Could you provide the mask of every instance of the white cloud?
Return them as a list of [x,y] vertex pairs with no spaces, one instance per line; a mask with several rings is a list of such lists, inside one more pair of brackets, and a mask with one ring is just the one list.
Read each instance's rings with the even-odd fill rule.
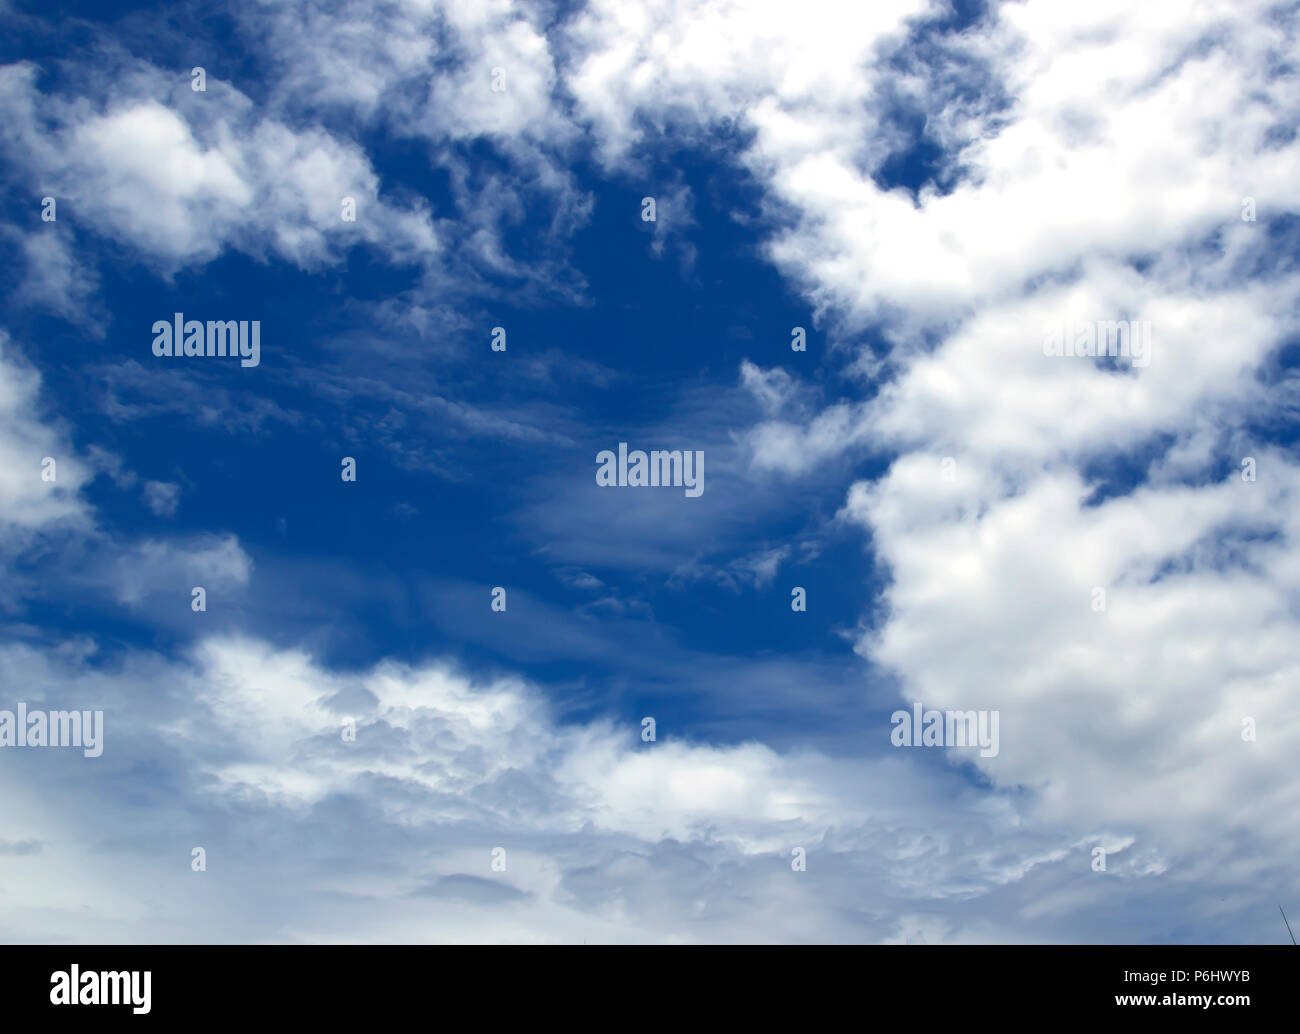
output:
[[157,516],[168,517],[174,516],[179,505],[180,487],[177,483],[154,481],[146,481],[143,486],[143,492],[146,503],[152,512]]
[[[138,248],[146,261],[169,273],[190,263],[204,263],[229,247],[259,257],[269,253],[307,269],[337,260],[342,251],[360,241],[379,248],[394,262],[428,262],[439,248],[427,204],[401,208],[379,198],[379,180],[362,149],[314,126],[298,129],[259,113],[252,101],[229,85],[210,78],[204,94],[148,65],[110,80],[96,106],[36,91],[34,66],[21,64],[0,68],[0,102],[16,129],[10,161],[39,175],[62,208],[59,217]],[[356,200],[356,222],[343,221],[342,200],[347,196]],[[40,140],[34,150],[22,144]]]
[[633,6],[613,0],[599,0],[589,4],[565,31],[573,49],[573,65],[566,79],[608,162],[621,164],[646,137],[646,130],[661,131],[669,124],[695,134],[730,117],[775,135],[782,130],[822,147],[828,135],[847,143],[870,90],[870,79],[861,73],[879,44],[904,27],[906,19],[929,8],[923,0],[894,0],[849,8],[832,0],[814,0],[794,6],[773,0],[758,3],[735,0],[698,0],[685,4],[663,1]]
[[175,606],[189,608],[191,588],[202,585],[210,594],[222,589],[247,585],[252,571],[252,562],[233,535],[200,535],[183,539],[161,540],[149,539],[116,547],[118,555],[104,574],[119,602],[133,607],[148,597],[169,593],[176,601]]
[[71,234],[62,232],[67,225],[67,219],[61,226],[56,222],[43,226],[41,231],[25,235],[10,227],[5,235],[17,243],[26,265],[25,275],[16,288],[16,300],[22,304],[45,309],[60,316],[94,338],[102,339],[106,329],[101,306],[96,301],[99,284],[98,275],[76,257],[76,244]]
[[[595,3],[572,33],[582,49],[570,81],[612,164],[663,126],[707,127],[732,114],[752,133],[738,161],[760,181],[774,230],[767,252],[847,344],[869,329],[889,346],[883,360],[864,349],[855,369],[880,385],[869,402],[840,402],[811,414],[785,412],[782,401],[799,390],[742,366],[742,379],[770,412],[745,438],[754,469],[798,476],[851,449],[893,459],[886,476],[852,489],[843,516],[862,524],[888,573],[880,624],[862,633],[860,651],[898,678],[900,695],[932,706],[1001,708],[1003,751],[979,765],[996,787],[1029,787],[1037,820],[1131,837],[1145,871],[1168,870],[1168,880],[1251,879],[1294,856],[1296,803],[1286,760],[1300,745],[1300,713],[1283,689],[1297,673],[1295,462],[1247,430],[1293,414],[1294,385],[1270,381],[1269,361],[1296,332],[1294,275],[1271,269],[1268,222],[1298,210],[1300,85],[1282,69],[1295,51],[1294,28],[1271,16],[1268,3],[1205,2],[1184,10],[1114,1],[1080,7],[1040,1],[1000,6],[959,37],[899,42],[887,36],[911,10],[896,9],[881,35],[829,29],[806,4],[790,9],[779,44],[764,10],[724,23],[724,2],[633,12]],[[1042,341],[1053,320],[1149,320],[1156,350],[1149,367],[1131,370],[1043,356]],[[927,137],[943,146],[943,166],[917,192],[890,183],[882,168],[914,143],[889,123],[889,101],[900,94],[924,115]],[[1253,485],[1237,476],[1246,454],[1270,471]],[[1092,587],[1108,589],[1108,612],[1091,612]],[[1242,742],[1241,719],[1255,717],[1261,740]],[[1261,223],[1241,221],[1243,198],[1254,197]]]
[[[36,530],[57,525],[84,525],[90,515],[79,494],[91,472],[72,448],[63,430],[47,416],[41,396],[41,376],[17,354],[7,334],[0,330],[0,523],[6,527],[8,536],[26,536]],[[10,538],[9,546],[18,540]]]
[[[0,648],[0,676],[30,702],[105,709],[105,751],[95,765],[53,752],[26,752],[5,770],[0,817],[13,838],[42,845],[35,866],[16,856],[3,862],[22,881],[24,900],[5,909],[6,936],[276,940],[698,940],[881,939],[902,934],[894,913],[873,905],[883,896],[926,910],[932,902],[994,892],[1063,857],[1070,845],[1018,833],[1015,811],[1006,800],[952,802],[952,776],[922,769],[903,780],[904,757],[865,762],[806,753],[783,755],[759,744],[715,745],[681,741],[661,726],[659,743],[641,743],[638,725],[559,723],[537,690],[513,678],[476,682],[441,664],[415,668],[388,663],[351,674],[328,671],[305,654],[243,637],[205,640],[186,665],[135,652],[109,667],[87,668],[88,645]],[[107,856],[96,845],[122,820],[125,795],[149,800],[149,815]],[[994,920],[953,923],[952,936],[1008,936]],[[247,883],[252,868],[259,888],[291,880],[296,892],[271,905]],[[208,872],[190,872],[190,843],[207,850]],[[808,872],[791,870],[792,847],[806,847]],[[491,871],[491,848],[507,850],[506,872]],[[64,889],[69,881],[85,890],[69,909]],[[347,717],[357,722],[354,743],[341,735]],[[142,752],[155,759],[147,775],[135,768]]]

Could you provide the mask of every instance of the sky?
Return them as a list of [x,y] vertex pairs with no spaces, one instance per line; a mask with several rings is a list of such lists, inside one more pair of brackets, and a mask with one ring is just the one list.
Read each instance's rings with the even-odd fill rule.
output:
[[[69,943],[1287,943],[1278,907],[1300,916],[1300,139],[1300,4],[1234,0],[1178,4],[778,0],[400,0],[77,3],[0,1],[0,941]],[[601,453],[621,447],[701,456],[702,490],[600,483]],[[2,723],[26,710],[103,712],[102,753],[5,743]],[[157,354],[157,322],[256,321],[257,358]],[[905,737],[913,712],[977,713],[996,741],[955,745]],[[1122,322],[1128,350],[1063,356],[1049,342]]]

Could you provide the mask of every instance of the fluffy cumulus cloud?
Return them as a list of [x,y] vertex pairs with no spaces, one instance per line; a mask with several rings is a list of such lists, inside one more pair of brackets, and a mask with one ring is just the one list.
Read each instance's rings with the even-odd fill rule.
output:
[[[503,278],[518,290],[520,280],[545,291],[581,291],[561,257],[571,232],[585,223],[591,211],[591,197],[578,183],[570,165],[581,132],[562,99],[556,44],[546,31],[556,14],[549,4],[443,2],[439,0],[400,0],[390,3],[302,3],[238,5],[236,14],[248,36],[265,41],[271,105],[293,119],[323,120],[328,124],[380,128],[393,139],[417,142],[449,177],[451,198],[438,229],[452,254],[447,260],[456,281]],[[541,243],[524,254],[505,240],[528,216],[542,221],[550,231],[535,235]],[[444,293],[448,283],[441,278],[429,288]]]
[[[63,219],[132,246],[164,271],[208,261],[230,247],[258,256],[271,254],[306,268],[337,259],[339,251],[359,241],[380,246],[393,260],[415,262],[436,252],[438,242],[426,207],[401,208],[379,199],[379,179],[361,149],[314,126],[296,130],[260,112],[242,92],[214,77],[203,92],[191,91],[190,80],[123,57],[117,70],[105,76],[98,96],[70,103],[37,89],[37,69],[29,63],[0,68],[0,101],[14,121],[9,157],[23,172],[27,183],[63,200]],[[367,217],[345,222],[342,201],[349,196]]]
[[[751,133],[741,160],[760,180],[779,223],[768,253],[803,289],[853,358],[852,370],[878,382],[875,397],[790,416],[781,412],[793,391],[783,373],[744,366],[741,378],[773,414],[747,434],[753,465],[783,477],[803,475],[846,450],[888,459],[887,473],[848,492],[842,517],[862,526],[889,573],[881,621],[860,636],[862,655],[898,676],[902,698],[940,707],[1001,708],[1005,724],[1002,754],[977,764],[995,786],[1032,788],[1034,813],[1089,836],[1120,830],[1179,881],[1229,869],[1245,841],[1257,852],[1253,875],[1274,874],[1295,849],[1294,782],[1282,776],[1300,741],[1300,717],[1287,687],[1297,669],[1295,459],[1257,434],[1294,418],[1295,383],[1276,361],[1296,332],[1294,271],[1267,262],[1279,238],[1293,243],[1300,93],[1285,63],[1296,55],[1295,25],[1271,5],[1200,4],[1179,13],[1146,5],[1003,5],[937,49],[895,21],[880,33],[832,33],[861,49],[842,58],[862,74],[819,85],[808,69],[836,67],[825,28],[801,9],[780,42],[765,48],[762,18],[729,20],[725,43],[713,36],[726,5],[701,3],[682,19],[589,10],[579,35],[591,47],[573,80],[613,153],[632,144],[631,128],[713,119],[737,105]],[[1137,362],[1049,356],[1042,346],[1057,327],[1120,319],[1149,323],[1151,354]],[[944,165],[917,187],[888,182],[890,154],[917,143],[893,137],[884,100],[901,89],[922,109]],[[1253,743],[1241,735],[1248,720],[1262,731]]]
[[[994,797],[950,799],[951,777],[940,769],[901,779],[904,760],[836,761],[811,751],[785,756],[757,742],[722,748],[672,739],[644,744],[636,726],[561,723],[538,690],[516,679],[473,680],[446,666],[415,668],[390,663],[349,675],[325,670],[308,655],[242,637],[204,640],[183,663],[137,653],[87,671],[88,643],[71,641],[42,651],[18,645],[0,652],[6,682],[28,686],[28,706],[100,707],[115,749],[106,753],[87,810],[76,815],[53,804],[78,783],[78,761],[50,754],[37,758],[40,779],[5,769],[3,815],[15,837],[40,848],[7,860],[24,899],[5,908],[5,935],[14,938],[86,936],[88,931],[124,939],[666,940],[900,939],[951,928],[935,904],[995,892],[1070,848],[1061,836],[1023,831],[1013,803]],[[1012,939],[1016,932],[986,915],[961,935]],[[81,900],[70,904],[63,881],[88,870]],[[795,847],[806,850],[811,880],[790,869]],[[209,867],[197,876],[183,862],[202,847]],[[948,818],[940,830],[925,819],[942,806]],[[139,752],[154,758],[146,772],[128,758]],[[500,847],[505,868],[490,865]]]
[[[1113,828],[1155,854],[1170,879],[1191,881],[1235,867],[1267,880],[1295,849],[1294,790],[1283,760],[1300,748],[1300,715],[1287,688],[1296,670],[1296,461],[1260,432],[1294,418],[1294,385],[1276,359],[1296,333],[1294,272],[1262,263],[1295,211],[1297,85],[1276,66],[1295,50],[1294,26],[1270,16],[1270,8],[1207,4],[1179,14],[1110,4],[1078,9],[1033,3],[1004,8],[964,44],[981,55],[1007,96],[989,120],[944,128],[967,136],[952,157],[962,170],[950,189],[887,190],[831,151],[786,163],[774,149],[773,186],[795,209],[794,227],[774,242],[773,253],[846,328],[876,327],[896,347],[858,363],[885,380],[871,402],[836,406],[804,421],[769,421],[751,433],[753,462],[787,474],[807,470],[845,448],[894,456],[884,477],[853,486],[842,515],[863,527],[890,571],[883,622],[860,637],[861,653],[898,674],[904,696],[941,707],[1001,707],[1003,752],[977,763],[995,786],[1033,788],[1035,812],[1088,834]],[[1123,319],[1149,321],[1151,352],[1144,362],[1048,356],[1043,345],[1058,326]]]
[[647,135],[668,127],[698,134],[716,121],[754,129],[774,147],[815,150],[837,143],[849,150],[863,143],[861,131],[873,79],[868,73],[880,46],[906,30],[907,20],[928,10],[925,0],[904,0],[851,7],[824,0],[793,6],[776,2],[749,3],[703,0],[682,4],[661,2],[632,6],[608,0],[587,4],[568,29],[574,56],[567,81],[583,116],[594,127],[602,152],[612,161],[628,160]]

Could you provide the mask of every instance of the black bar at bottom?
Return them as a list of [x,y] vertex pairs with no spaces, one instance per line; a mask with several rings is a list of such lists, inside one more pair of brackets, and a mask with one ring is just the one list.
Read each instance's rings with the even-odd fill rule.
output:
[[104,1021],[146,1024],[274,1018],[342,1022],[423,1016],[430,1022],[488,1024],[516,1017],[536,1021],[547,1017],[617,1024],[619,1017],[674,1022],[699,1019],[822,1022],[851,1008],[851,1016],[975,1019],[1133,1018],[1137,1023],[1167,1017],[1182,1023],[1199,1016],[1213,1023],[1293,1017],[1299,952],[1284,946],[1134,946],[582,947],[305,946],[0,946],[0,993],[6,1025],[19,1020],[92,1027]]

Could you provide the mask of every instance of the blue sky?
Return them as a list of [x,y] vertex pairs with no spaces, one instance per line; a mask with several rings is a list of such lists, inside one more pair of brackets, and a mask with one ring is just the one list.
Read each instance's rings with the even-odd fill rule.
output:
[[[1190,13],[1046,4],[782,3],[394,3],[0,4],[3,209],[0,346],[0,657],[8,706],[104,709],[105,751],[0,749],[0,938],[33,941],[1280,941],[1276,905],[1298,901],[1295,754],[1300,745],[1296,263],[1300,101],[1293,5],[1206,3]],[[596,454],[619,446],[702,451],[705,492],[597,486]],[[186,318],[261,321],[261,363],[154,356],[152,324]],[[893,747],[891,714],[912,704],[999,714],[998,751]],[[1043,335],[1059,320],[1147,322],[1154,330],[1150,362],[1046,356]]]

